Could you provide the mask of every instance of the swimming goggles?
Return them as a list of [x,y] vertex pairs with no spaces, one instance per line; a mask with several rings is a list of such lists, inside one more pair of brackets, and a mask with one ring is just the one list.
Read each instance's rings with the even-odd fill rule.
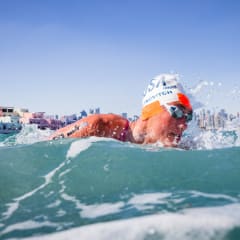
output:
[[192,111],[188,113],[185,113],[183,108],[182,108],[179,106],[173,105],[169,105],[165,104],[164,106],[166,109],[170,114],[173,118],[179,119],[183,118],[188,122],[192,120],[192,115],[193,115]]

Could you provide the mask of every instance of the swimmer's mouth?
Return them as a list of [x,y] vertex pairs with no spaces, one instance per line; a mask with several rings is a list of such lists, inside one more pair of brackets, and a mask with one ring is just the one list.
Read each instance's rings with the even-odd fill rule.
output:
[[174,140],[178,142],[179,140],[180,142],[181,137],[182,136],[178,134],[173,132],[169,132],[167,136],[168,138]]

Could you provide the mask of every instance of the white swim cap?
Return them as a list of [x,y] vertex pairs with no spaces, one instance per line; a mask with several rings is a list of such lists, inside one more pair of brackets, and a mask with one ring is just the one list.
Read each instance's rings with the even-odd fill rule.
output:
[[145,91],[142,103],[143,104],[142,113],[142,119],[144,120],[161,112],[162,110],[162,106],[169,103],[174,102],[178,102],[188,109],[192,109],[191,105],[189,100],[185,94],[182,85],[178,82],[179,76],[176,74],[161,74],[153,78],[148,86],[146,91]]

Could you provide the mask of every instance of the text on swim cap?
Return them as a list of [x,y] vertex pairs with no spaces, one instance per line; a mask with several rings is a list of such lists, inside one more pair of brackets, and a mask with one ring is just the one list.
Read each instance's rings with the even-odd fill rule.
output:
[[153,91],[155,89],[159,88],[160,85],[163,90],[166,89],[176,89],[177,87],[176,85],[172,85],[168,86],[162,84],[163,81],[161,80],[152,79],[148,86],[146,91],[144,91],[143,95],[144,97],[149,93]]
[[152,101],[156,99],[157,98],[171,94],[173,94],[173,91],[171,90],[167,90],[165,91],[159,92],[154,95],[143,101],[143,105],[147,104]]

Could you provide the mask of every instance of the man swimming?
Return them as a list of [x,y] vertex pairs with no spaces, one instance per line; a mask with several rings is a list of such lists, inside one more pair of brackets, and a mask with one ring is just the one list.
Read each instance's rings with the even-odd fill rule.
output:
[[133,122],[131,122],[119,115],[113,114],[97,114],[91,115],[64,127],[56,131],[50,138],[50,140],[60,138],[82,138],[92,136],[112,138],[125,142],[130,142],[140,144],[148,144],[159,143],[166,147],[176,147],[181,139],[183,131],[187,128],[187,124],[192,118],[192,107],[188,98],[183,92],[182,86],[177,81],[177,75],[169,74],[162,74],[155,77],[148,86],[143,99],[143,105],[141,117]]

